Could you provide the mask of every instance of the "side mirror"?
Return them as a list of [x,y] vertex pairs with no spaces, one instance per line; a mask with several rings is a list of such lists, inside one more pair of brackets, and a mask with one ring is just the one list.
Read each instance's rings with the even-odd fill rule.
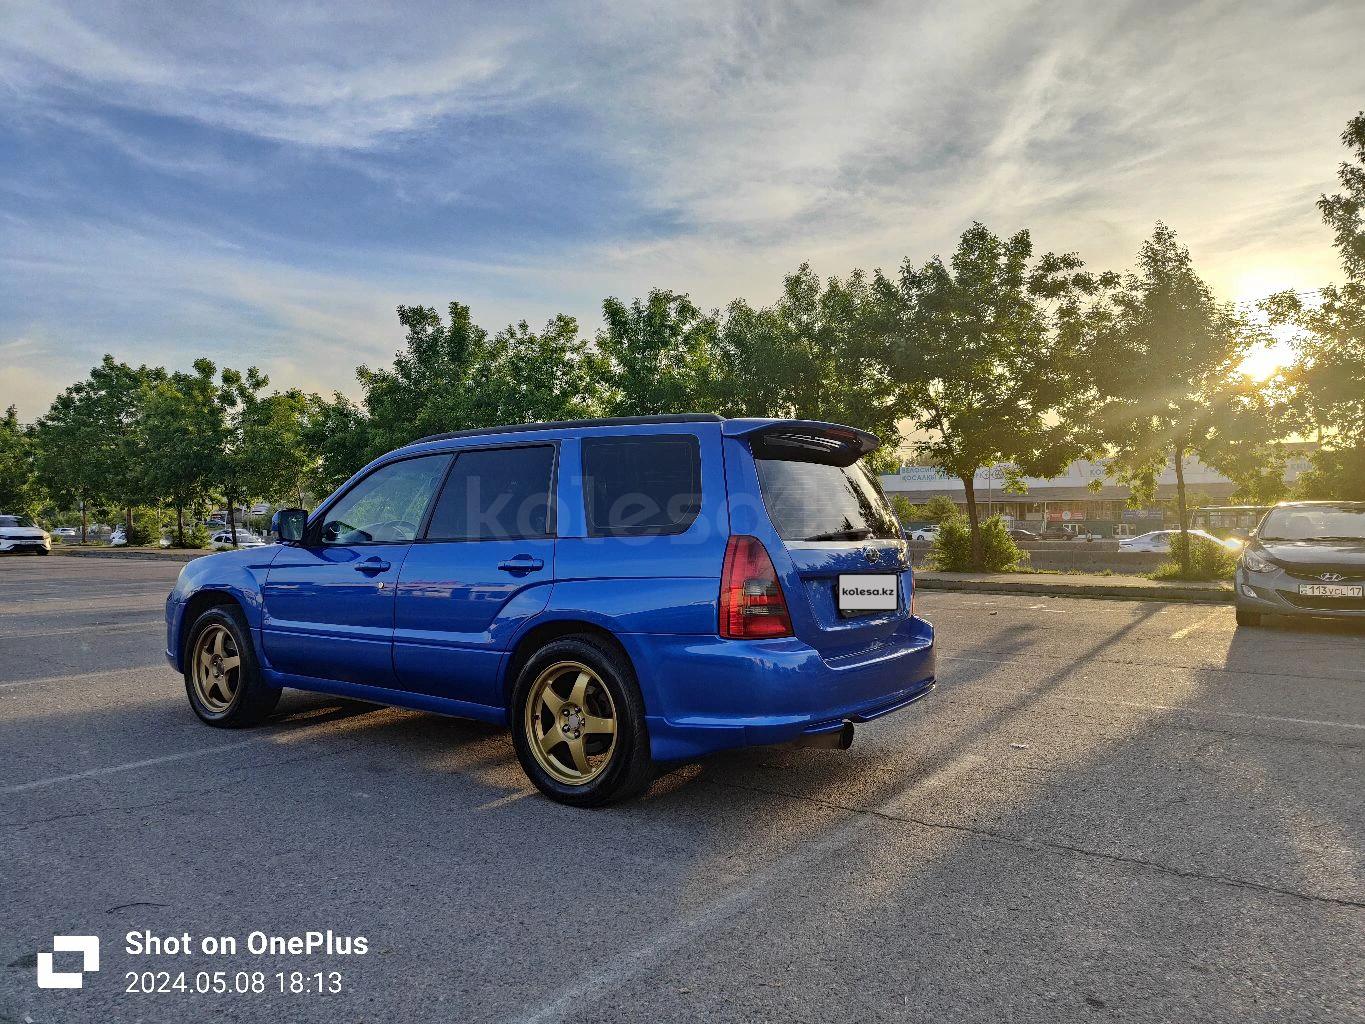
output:
[[305,510],[296,508],[278,509],[273,515],[270,530],[278,542],[283,543],[296,544],[302,540],[307,521],[308,514]]

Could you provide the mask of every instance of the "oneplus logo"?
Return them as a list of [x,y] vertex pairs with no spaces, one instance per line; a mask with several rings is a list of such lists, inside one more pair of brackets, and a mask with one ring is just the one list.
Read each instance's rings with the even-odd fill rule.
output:
[[[55,935],[52,951],[39,952],[37,956],[37,984],[40,989],[81,989],[84,974],[99,971],[99,936],[88,935]],[[53,958],[55,952],[81,952],[82,964],[80,971],[60,972],[53,971]]]

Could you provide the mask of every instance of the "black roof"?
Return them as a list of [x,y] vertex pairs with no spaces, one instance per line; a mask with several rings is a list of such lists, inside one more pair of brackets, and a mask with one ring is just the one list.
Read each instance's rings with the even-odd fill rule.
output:
[[415,444],[451,439],[518,432],[589,427],[658,424],[706,423],[723,422],[724,417],[709,413],[688,413],[684,414],[669,414],[598,418],[505,425],[472,429],[436,434],[420,438],[410,443]]

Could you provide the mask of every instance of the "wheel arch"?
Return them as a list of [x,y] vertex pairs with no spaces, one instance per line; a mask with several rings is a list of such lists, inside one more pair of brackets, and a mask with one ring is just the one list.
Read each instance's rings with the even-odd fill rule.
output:
[[627,648],[611,630],[600,624],[581,619],[556,619],[538,623],[525,632],[512,647],[503,672],[502,687],[504,706],[511,716],[511,693],[522,667],[535,652],[553,640],[572,635],[586,635],[598,640],[617,652],[631,668],[638,682],[639,674]]
[[182,665],[184,664],[189,636],[194,624],[203,613],[213,607],[231,606],[236,608],[245,615],[245,609],[239,599],[229,591],[215,588],[205,588],[195,592],[187,599],[181,621],[182,625],[177,642],[178,650]]

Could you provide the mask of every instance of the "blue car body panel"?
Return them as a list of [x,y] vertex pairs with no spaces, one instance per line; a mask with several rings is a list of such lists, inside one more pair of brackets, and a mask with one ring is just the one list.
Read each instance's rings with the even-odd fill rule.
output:
[[[536,630],[584,623],[613,635],[629,657],[639,681],[654,758],[665,762],[751,744],[780,742],[841,727],[843,720],[865,721],[905,706],[932,690],[935,676],[933,627],[912,613],[913,581],[904,540],[793,542],[781,539],[765,504],[749,439],[770,426],[794,421],[732,420],[727,421],[568,426],[425,441],[375,459],[319,506],[309,525],[372,471],[401,459],[429,455],[532,442],[555,444],[555,528],[551,537],[316,546],[282,545],[206,556],[187,564],[167,602],[167,657],[178,670],[193,602],[231,599],[243,608],[267,683],[493,722],[507,722],[510,672],[518,645]],[[590,536],[583,492],[583,439],[620,436],[695,438],[702,487],[694,518],[678,533],[641,536]],[[717,621],[726,544],[735,533],[758,537],[770,555],[787,602],[795,636],[763,640],[722,638]],[[873,572],[899,574],[900,604],[896,611],[843,618],[834,598],[839,574]]]

